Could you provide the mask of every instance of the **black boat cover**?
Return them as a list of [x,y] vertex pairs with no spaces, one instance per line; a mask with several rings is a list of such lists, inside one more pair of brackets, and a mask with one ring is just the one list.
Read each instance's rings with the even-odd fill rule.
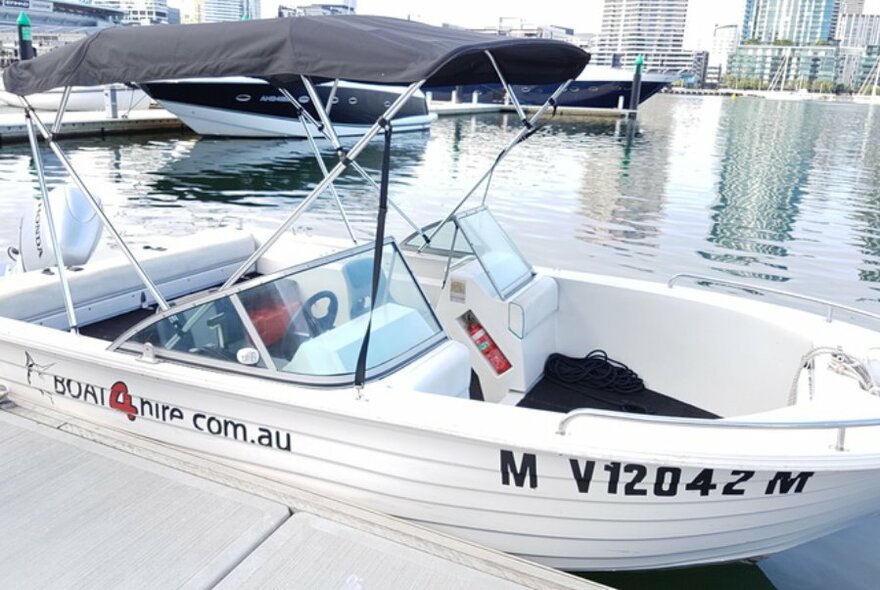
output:
[[205,24],[110,28],[36,58],[14,64],[3,75],[6,90],[22,96],[63,86],[88,86],[118,82],[144,82],[154,80],[234,76],[249,76],[279,81],[304,74],[318,80],[338,79],[381,84],[407,84],[426,79],[426,87],[497,82],[497,76],[483,50],[490,50],[509,83],[519,84],[550,84],[576,77],[589,61],[589,54],[573,45],[558,40],[499,37],[385,17],[354,15],[284,18]]

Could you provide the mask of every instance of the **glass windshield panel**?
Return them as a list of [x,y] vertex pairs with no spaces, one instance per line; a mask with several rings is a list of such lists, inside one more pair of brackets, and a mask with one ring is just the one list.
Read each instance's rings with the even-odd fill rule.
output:
[[[332,258],[273,280],[240,290],[236,294],[247,317],[240,315],[228,297],[212,300],[159,320],[138,332],[128,342],[153,344],[158,354],[164,350],[265,368],[262,358],[272,359],[270,368],[284,372],[322,377],[353,375],[369,318],[373,260],[373,247],[353,251],[348,256]],[[368,370],[393,361],[405,362],[407,353],[415,354],[443,332],[411,273],[393,243],[384,245],[376,302],[371,323],[367,363]],[[247,329],[258,339],[255,347]],[[255,348],[238,355],[241,348]]]
[[457,222],[487,274],[498,291],[503,300],[532,276],[532,269],[516,248],[510,239],[487,209],[481,209],[471,213],[465,213],[457,218]]
[[[460,231],[456,232],[457,227],[454,220],[450,220],[442,226],[435,236],[431,240],[430,245],[424,250],[433,253],[439,253],[444,255],[448,255],[454,237],[455,243],[452,249],[452,257],[459,258],[468,255],[472,255],[473,251],[468,243],[462,236]],[[435,222],[423,228],[422,232],[417,232],[407,237],[403,243],[406,248],[416,249],[421,248],[425,241],[423,232],[430,236],[439,222]]]
[[[239,295],[250,319],[263,341],[276,368],[282,371],[306,375],[325,376],[353,374],[369,318],[373,260],[373,249],[368,249],[352,256],[313,267],[242,292]],[[439,334],[442,330],[397,250],[390,243],[384,247],[381,273],[371,327],[367,361],[368,369],[387,363],[403,355]]]
[[[143,344],[150,343],[159,351],[164,350],[195,355],[203,358],[238,363],[237,354],[243,348],[253,349],[254,345],[245,328],[238,313],[227,296],[164,318],[138,332],[130,341]],[[252,353],[252,366],[265,366],[262,362]]]

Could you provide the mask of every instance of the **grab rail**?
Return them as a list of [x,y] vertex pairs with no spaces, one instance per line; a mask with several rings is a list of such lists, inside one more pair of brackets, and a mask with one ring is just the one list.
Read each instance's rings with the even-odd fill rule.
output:
[[837,442],[834,450],[845,451],[844,444],[846,428],[880,426],[880,418],[803,422],[777,422],[743,421],[715,419],[697,419],[639,414],[630,414],[603,410],[587,409],[579,409],[568,412],[560,422],[556,434],[565,436],[570,423],[579,418],[588,417],[611,418],[621,420],[700,427],[712,427],[750,429],[772,429],[815,430],[838,429]]
[[833,318],[833,313],[836,309],[863,316],[875,320],[880,320],[880,315],[849,306],[814,297],[748,283],[688,273],[680,273],[673,276],[668,280],[667,285],[670,289],[680,279],[689,278],[694,280],[747,289],[760,292],[773,294],[827,306],[826,321],[831,322]]

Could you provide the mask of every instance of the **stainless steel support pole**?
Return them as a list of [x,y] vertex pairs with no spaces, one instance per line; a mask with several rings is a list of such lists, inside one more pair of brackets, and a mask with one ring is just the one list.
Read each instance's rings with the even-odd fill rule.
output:
[[325,110],[328,115],[331,111],[334,101],[338,87],[339,79],[334,80],[334,81],[329,94],[327,102],[325,106]]
[[[311,133],[309,123],[300,117],[300,121],[302,125],[308,141],[313,151],[319,167],[324,177],[326,177],[328,173],[326,166],[319,149]],[[344,224],[354,244],[358,243],[353,230],[335,186],[331,182],[329,189],[333,197],[342,218]],[[293,103],[297,102],[295,98],[284,88],[279,88],[279,91]]]
[[490,167],[480,178],[452,210],[433,230],[426,241],[418,250],[420,252],[426,248],[429,243],[441,229],[455,214],[464,204],[487,178],[491,175],[503,159],[530,131],[536,121],[540,119],[549,107],[554,104],[559,95],[567,89],[572,80],[570,79],[561,85],[542,106],[529,120],[530,126],[524,126],[508,144],[501,151],[496,159]]
[[68,173],[74,182],[87,198],[96,214],[110,233],[132,265],[136,273],[159,306],[163,310],[169,309],[169,305],[159,291],[157,287],[147,275],[144,270],[86,185],[79,176],[66,156],[57,143],[52,135],[27,101],[23,99],[29,112],[33,117],[34,122],[51,149]]
[[314,106],[323,126],[324,133],[337,149],[339,145],[341,145],[336,134],[333,126],[326,111],[323,107],[316,90],[313,84],[308,76],[301,75],[300,78],[304,85],[311,101]]
[[70,86],[65,86],[60,103],[52,129],[53,135],[59,133],[60,131],[62,119],[65,112],[72,89]]
[[[310,78],[306,76],[300,76],[303,83],[312,102],[316,107],[321,122],[321,126],[315,125],[321,130],[337,152],[342,148],[341,143],[330,120],[328,112],[321,108],[321,103],[314,86]],[[422,233],[424,238],[425,236],[420,227],[388,196],[388,203],[414,231]],[[359,174],[379,193],[380,188],[373,178],[357,163],[353,162],[352,168]]]
[[[221,290],[232,286],[262,256],[301,215],[305,210],[344,170],[349,163],[343,160],[334,167],[282,224],[233,274],[222,286]],[[389,121],[399,110],[411,96],[415,94],[425,81],[423,80],[412,84],[388,108],[382,116]],[[380,126],[377,120],[348,152],[346,159],[352,160],[360,154],[369,142],[380,131]]]
[[[25,116],[28,136],[36,169],[42,200],[42,205],[46,215],[48,230],[63,292],[63,298],[70,331],[77,332],[77,322],[71,293],[64,263],[62,249],[57,236],[42,163],[38,142],[34,125],[30,112],[26,111]],[[39,221],[39,211],[36,217]]]
[[484,52],[489,59],[509,97],[515,109],[519,116],[522,123],[527,127],[531,125],[531,123],[527,117],[521,105],[511,87],[507,82],[496,61],[490,51],[486,50]]

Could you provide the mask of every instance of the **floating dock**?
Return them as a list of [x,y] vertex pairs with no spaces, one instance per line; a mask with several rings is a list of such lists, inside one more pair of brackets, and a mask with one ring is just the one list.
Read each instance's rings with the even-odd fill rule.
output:
[[[102,137],[109,135],[180,131],[190,133],[189,129],[174,115],[163,109],[151,109],[147,110],[135,110],[118,118],[110,118],[103,111],[73,112],[65,113],[59,134],[60,137]],[[430,110],[440,116],[490,113],[495,112],[516,112],[511,105],[465,102],[456,103],[441,101],[432,101],[429,106]],[[28,141],[24,113],[23,112],[0,113],[0,146]],[[623,109],[595,109],[576,107],[558,107],[556,114],[568,116],[614,118],[628,117],[630,111]],[[41,118],[46,125],[51,127],[56,115],[50,111],[40,112]],[[525,107],[526,112],[534,112],[539,107]]]
[[[556,116],[563,115],[567,117],[604,118],[615,118],[613,119],[626,118],[635,115],[636,111],[619,108],[605,108],[571,107],[561,106],[556,108]],[[526,112],[535,112],[541,107],[531,106],[524,106]],[[553,110],[548,110],[546,116],[552,114]]]
[[[502,112],[506,113],[515,112],[515,108],[511,105],[488,103],[466,102],[432,101],[429,106],[430,111],[438,114],[438,116],[471,114],[477,114],[491,112]],[[556,107],[556,115],[562,115],[576,117],[611,118],[623,118],[631,116],[635,112],[627,109],[608,108],[569,107]],[[541,107],[535,106],[523,106],[525,111],[531,113],[536,112]],[[548,114],[552,114],[553,110],[548,110]]]
[[256,588],[276,587],[359,590],[363,588],[467,588],[496,589],[539,588],[551,590],[606,588],[601,585],[374,512],[272,481],[157,443],[81,421],[47,409],[17,406],[8,401],[0,403],[1,496],[0,579],[3,587],[181,587]]
[[475,114],[507,111],[507,106],[500,104],[485,103],[463,102],[433,101],[429,103],[429,110],[441,116],[450,115]]
[[[187,127],[175,116],[163,109],[147,109],[143,110],[133,110],[117,118],[110,118],[102,111],[67,112],[64,116],[59,134],[62,137],[87,136],[103,136],[107,135],[144,133],[160,131],[188,131]],[[24,111],[0,113],[0,146],[12,143],[27,141],[27,130],[25,124]],[[40,119],[50,128],[55,120],[55,113],[50,111],[39,112]]]

